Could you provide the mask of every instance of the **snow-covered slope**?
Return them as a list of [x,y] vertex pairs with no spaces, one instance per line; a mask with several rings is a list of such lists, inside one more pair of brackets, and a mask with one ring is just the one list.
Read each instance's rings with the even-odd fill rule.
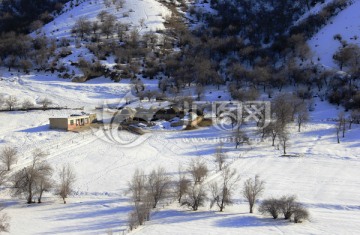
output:
[[[315,111],[311,113],[311,120],[299,134],[294,123],[290,127],[291,133],[289,153],[303,156],[294,158],[280,157],[282,151],[272,146],[270,140],[261,142],[255,138],[250,146],[245,145],[235,149],[234,143],[226,143],[224,147],[228,158],[227,163],[241,175],[241,181],[234,195],[235,203],[220,214],[207,205],[196,212],[192,212],[176,203],[162,204],[152,214],[150,222],[130,233],[137,234],[323,234],[360,234],[360,228],[360,179],[359,174],[360,162],[359,125],[354,124],[340,144],[336,144],[335,121],[339,108],[316,99]],[[0,149],[9,145],[17,147],[20,158],[11,173],[28,165],[34,148],[39,147],[49,153],[48,160],[55,170],[67,162],[75,168],[76,176],[75,191],[66,205],[53,194],[46,194],[42,204],[27,205],[23,199],[13,198],[8,187],[0,188],[0,195],[5,208],[1,213],[6,212],[11,218],[10,234],[105,234],[109,231],[119,234],[126,234],[128,214],[132,208],[127,194],[128,182],[137,167],[148,172],[159,166],[164,166],[171,176],[177,177],[179,163],[185,170],[192,159],[202,158],[208,165],[210,173],[206,181],[207,185],[218,180],[220,175],[215,169],[213,155],[220,140],[227,141],[232,134],[212,127],[189,131],[151,132],[140,137],[114,129],[102,130],[95,129],[77,133],[49,130],[48,117],[67,116],[76,110],[52,110],[50,111],[0,112]],[[0,82],[0,94],[14,95],[22,100],[28,98],[35,102],[44,97],[50,98],[55,104],[72,108],[84,107],[86,111],[93,112],[95,107],[107,103],[117,104],[119,100],[132,90],[128,80],[116,83],[100,78],[81,84],[59,79],[56,74],[40,73],[27,75],[3,72]],[[61,15],[42,29],[48,36],[58,38],[70,36],[70,30],[76,18],[86,16],[93,21],[102,9],[117,15],[120,22],[127,22],[138,28],[140,19],[145,18],[145,26],[140,31],[155,30],[163,27],[163,17],[170,12],[156,0],[127,0],[124,8],[117,12],[115,8],[106,8],[101,0],[93,0],[85,2]],[[249,214],[247,204],[240,192],[244,180],[256,174],[266,180],[266,189],[261,199],[273,196],[295,194],[311,213],[311,221],[300,224],[294,224],[279,219],[275,221],[258,213]],[[346,31],[349,38],[358,31],[341,29],[341,25],[346,24],[356,28],[354,20],[347,20],[349,16],[358,17],[354,9],[360,9],[360,0],[339,15],[310,41],[313,49],[328,65],[332,66],[330,50],[336,51],[336,47],[327,48],[323,42],[329,41],[328,45],[339,44],[332,37],[339,30]],[[224,85],[219,91],[213,87],[205,90],[204,99],[211,101],[219,99],[230,100],[227,89]],[[147,89],[157,89],[157,80],[143,80]],[[132,141],[127,144],[117,142],[113,134]],[[123,17],[123,12],[130,12],[128,17]],[[82,47],[75,55],[85,52]],[[108,113],[98,112],[99,117]]]
[[352,5],[351,5],[346,9],[341,12],[335,17],[331,21],[328,25],[323,28],[315,35],[309,40],[309,44],[314,53],[314,60],[316,61],[320,58],[319,64],[320,63],[326,66],[338,69],[338,68],[334,63],[332,57],[335,52],[341,45],[338,40],[334,40],[334,35],[339,34],[341,35],[343,40],[345,40],[349,43],[360,45],[360,0],[354,0]]
[[[130,26],[139,28],[140,32],[155,31],[158,29],[164,29],[164,24],[163,26],[164,19],[170,12],[164,5],[155,0],[126,0],[124,6],[118,10],[116,8],[112,3],[110,7],[106,7],[102,0],[90,0],[82,3],[78,6],[67,10],[66,12],[55,18],[55,20],[44,26],[42,30],[47,36],[59,38],[71,36],[71,29],[78,18],[84,17],[91,21],[98,21],[97,16],[101,11],[105,11],[116,16],[119,22],[129,24]],[[144,26],[140,25],[140,20],[144,19]],[[65,9],[69,8],[69,2],[65,8]]]

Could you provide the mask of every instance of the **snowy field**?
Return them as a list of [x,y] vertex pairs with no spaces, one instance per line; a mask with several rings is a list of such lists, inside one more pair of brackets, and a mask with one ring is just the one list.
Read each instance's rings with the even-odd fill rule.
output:
[[353,0],[353,4],[346,9],[342,11],[335,17],[330,21],[328,25],[323,28],[315,35],[309,40],[309,44],[314,53],[314,60],[320,59],[319,63],[320,63],[328,67],[339,69],[338,68],[333,61],[332,56],[341,45],[338,40],[334,40],[334,35],[339,34],[341,35],[343,40],[345,40],[349,43],[360,45],[360,16],[359,12],[360,6],[360,0]]
[[[296,126],[292,127],[292,135],[289,153],[303,155],[299,158],[280,158],[281,151],[271,147],[270,141],[261,142],[253,141],[252,146],[243,146],[237,151],[233,143],[227,143],[225,147],[232,168],[237,169],[242,179],[235,196],[237,202],[232,207],[228,207],[224,213],[219,213],[204,206],[199,212],[191,212],[175,203],[162,207],[152,215],[152,220],[144,226],[132,232],[136,234],[224,234],[356,234],[360,232],[360,202],[358,196],[360,192],[360,183],[358,170],[360,166],[360,145],[359,140],[360,126],[355,125],[346,135],[341,144],[336,143],[334,123],[328,120],[336,117],[338,110],[334,106],[318,101],[310,123],[304,127],[301,133],[296,133]],[[140,168],[149,171],[158,166],[164,166],[170,174],[176,177],[179,164],[186,166],[194,158],[203,158],[212,170],[206,184],[218,179],[213,160],[213,154],[218,143],[216,138],[225,138],[230,136],[230,132],[220,131],[212,127],[183,132],[157,132],[145,134],[139,138],[125,133],[112,130],[113,134],[135,139],[129,144],[120,143],[114,138],[107,138],[109,131],[88,131],[77,133],[49,130],[48,117],[69,115],[74,110],[59,111],[1,112],[0,117],[1,126],[0,133],[0,148],[8,144],[18,147],[20,154],[20,158],[15,166],[14,171],[29,164],[31,150],[39,146],[49,153],[48,161],[57,169],[64,163],[69,163],[75,167],[77,178],[74,194],[65,206],[57,197],[47,195],[42,205],[27,205],[24,200],[11,198],[9,192],[5,187],[1,192],[6,207],[5,211],[11,218],[11,234],[103,234],[111,230],[116,234],[126,230],[126,221],[131,205],[126,194],[127,184],[136,168]],[[57,101],[62,105],[94,107],[103,100],[115,101],[131,89],[127,83],[107,83],[100,80],[84,84],[76,84],[56,78],[43,76],[29,77],[20,75],[14,79],[0,81],[1,92],[32,97],[49,97]],[[247,204],[240,194],[242,182],[258,173],[266,180],[266,189],[263,198],[288,194],[296,194],[301,202],[308,206],[311,213],[311,221],[300,224],[293,224],[279,220],[274,221],[257,213],[253,215],[247,213]],[[208,91],[208,99],[215,96]]]

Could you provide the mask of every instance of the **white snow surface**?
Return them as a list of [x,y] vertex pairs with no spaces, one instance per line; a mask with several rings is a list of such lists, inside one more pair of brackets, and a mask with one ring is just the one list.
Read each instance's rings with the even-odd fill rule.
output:
[[[340,144],[336,143],[334,123],[331,119],[336,118],[338,111],[336,107],[317,100],[315,110],[312,114],[311,120],[299,134],[294,123],[291,127],[291,143],[288,153],[302,155],[297,158],[280,157],[281,151],[271,146],[271,140],[261,142],[254,140],[250,146],[245,145],[236,150],[233,143],[226,143],[224,147],[231,167],[237,169],[242,178],[235,196],[235,204],[229,207],[222,213],[216,212],[216,208],[203,207],[197,212],[192,212],[174,202],[160,204],[158,209],[153,212],[152,220],[132,233],[137,234],[329,234],[359,234],[360,204],[359,198],[360,188],[359,172],[360,160],[359,125],[354,125]],[[164,167],[176,179],[179,163],[185,170],[191,159],[203,158],[211,170],[206,185],[220,179],[212,159],[220,138],[232,136],[230,132],[219,130],[213,127],[189,131],[150,132],[140,137],[114,129],[100,130],[95,129],[77,133],[49,130],[48,117],[70,115],[74,110],[59,111],[0,112],[0,148],[9,145],[17,147],[19,151],[19,159],[11,173],[26,166],[31,161],[31,152],[35,147],[40,147],[49,153],[48,160],[56,170],[68,163],[74,166],[77,177],[74,192],[65,206],[56,196],[47,193],[43,204],[27,205],[22,198],[12,198],[8,183],[0,192],[5,211],[11,218],[11,234],[105,234],[109,231],[119,234],[127,230],[127,216],[131,208],[129,197],[126,193],[129,181],[135,169],[140,168],[147,172],[159,166]],[[96,79],[89,83],[77,84],[46,75],[29,76],[20,74],[0,81],[1,92],[22,97],[49,97],[60,104],[72,107],[84,106],[92,112],[95,106],[103,100],[115,103],[131,89],[127,83],[108,83]],[[241,186],[245,179],[259,173],[266,182],[266,190],[262,198],[287,194],[296,194],[301,202],[309,208],[311,215],[311,221],[300,224],[293,224],[280,219],[275,221],[257,212],[249,215],[246,202],[242,197],[240,192]],[[207,91],[204,98],[208,100],[216,100],[219,93],[215,88],[211,94]],[[97,113],[100,118],[108,114]]]

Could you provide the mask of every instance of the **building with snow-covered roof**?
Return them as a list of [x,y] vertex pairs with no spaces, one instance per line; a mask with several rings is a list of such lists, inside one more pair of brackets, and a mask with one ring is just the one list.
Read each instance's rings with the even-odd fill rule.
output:
[[68,131],[77,129],[83,127],[88,126],[97,120],[96,115],[97,114],[83,114],[81,115],[72,115],[68,117],[49,118],[50,125],[50,129],[57,129],[66,130]]

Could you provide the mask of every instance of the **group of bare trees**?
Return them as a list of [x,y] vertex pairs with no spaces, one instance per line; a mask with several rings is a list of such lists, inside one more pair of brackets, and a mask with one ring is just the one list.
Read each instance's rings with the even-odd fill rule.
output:
[[69,165],[63,166],[59,174],[60,181],[57,185],[52,178],[53,173],[53,169],[50,165],[46,160],[47,155],[43,150],[39,149],[35,149],[32,154],[32,163],[28,166],[17,172],[15,174],[12,180],[14,185],[14,196],[25,196],[29,204],[35,202],[34,197],[37,197],[37,202],[40,203],[42,202],[42,197],[44,192],[48,192],[53,189],[55,189],[56,194],[60,196],[63,200],[65,204],[67,196],[71,193],[73,184],[75,180],[75,176],[74,171]]
[[[38,99],[36,103],[36,104],[32,101],[30,99],[26,98],[21,102],[20,101],[16,96],[12,95],[7,95],[9,96],[0,96],[0,109],[1,111],[1,107],[5,106],[6,110],[10,111],[17,110],[25,110],[38,109],[39,105],[43,110],[47,110],[53,103],[52,100],[46,97]],[[35,106],[38,105],[37,107]]]
[[279,199],[273,198],[266,199],[262,201],[260,206],[259,208],[259,212],[263,214],[267,214],[271,215],[274,219],[278,218],[279,214],[282,214],[285,220],[291,219],[292,216],[295,223],[300,223],[305,220],[309,219],[310,215],[308,211],[301,203],[297,202],[296,197],[297,196],[292,195],[290,196],[283,196]]
[[142,225],[150,219],[150,211],[157,207],[158,203],[169,197],[169,193],[171,188],[171,178],[165,170],[164,168],[160,167],[155,170],[152,170],[149,175],[145,175],[145,172],[137,169],[134,174],[131,181],[129,183],[129,193],[131,194],[131,198],[134,204],[134,209],[129,215],[129,225],[130,229],[136,228],[138,226]]
[[[8,172],[12,170],[12,166],[17,162],[18,157],[18,153],[16,148],[8,146],[5,146],[0,153],[0,161],[6,167],[0,169],[0,186],[9,181],[12,185],[13,195],[16,197],[25,197],[28,204],[34,203],[36,197],[38,204],[42,202],[43,193],[55,189],[57,195],[59,195],[65,202],[65,198],[71,193],[75,177],[74,172],[70,166],[64,166],[60,174],[60,183],[58,184],[52,179],[53,169],[46,160],[47,153],[40,149],[35,149],[32,154],[32,160],[30,165],[16,172],[10,177],[8,177]],[[9,231],[9,218],[5,212],[0,215],[0,232]],[[0,211],[2,209],[0,204]]]
[[[10,218],[6,213],[2,213],[1,211],[3,210],[3,206],[0,204],[0,233],[3,232],[8,232],[10,227],[9,222]],[[7,174],[8,173],[6,170],[2,169],[0,169],[0,188],[6,182]],[[4,157],[1,155],[1,160],[4,160]],[[0,153],[2,154],[4,153]]]
[[[222,165],[222,169],[218,171],[219,177],[210,184],[205,181],[209,171],[207,167],[206,162],[200,159],[190,161],[185,174],[183,168],[179,165],[178,178],[176,179],[171,178],[164,168],[160,167],[152,171],[148,174],[141,170],[137,169],[128,185],[130,196],[135,208],[129,214],[128,222],[130,230],[142,225],[150,219],[151,210],[155,208],[162,202],[175,200],[181,205],[196,211],[208,202],[210,203],[210,208],[216,206],[220,212],[224,212],[226,206],[234,204],[234,195],[239,189],[240,176],[235,169],[231,169],[228,165]],[[264,192],[265,186],[265,181],[261,179],[259,175],[246,179],[240,192],[249,205],[249,213],[253,213],[255,205]],[[281,197],[282,205],[277,200],[274,216],[282,210],[287,220],[294,214],[294,222],[300,222],[308,218],[308,211],[292,198]],[[270,210],[266,199],[258,210],[262,213],[272,213],[272,206]],[[215,156],[218,154],[219,150],[217,150]]]
[[278,144],[282,147],[284,156],[287,152],[286,151],[289,144],[290,136],[289,138],[288,124],[295,121],[298,127],[298,131],[300,132],[303,125],[309,121],[309,107],[307,102],[299,98],[292,94],[281,94],[273,99],[271,111],[272,111],[272,120],[267,126],[263,126],[264,119],[259,124],[259,128],[258,132],[261,136],[262,139],[269,137],[272,142],[272,146],[275,146],[275,140],[278,139]]
[[337,142],[340,143],[340,139],[343,138],[345,138],[345,135],[346,131],[351,129],[353,123],[360,124],[360,114],[359,110],[353,110],[348,114],[350,115],[346,115],[343,111],[339,112],[337,117],[335,126],[336,132]]

